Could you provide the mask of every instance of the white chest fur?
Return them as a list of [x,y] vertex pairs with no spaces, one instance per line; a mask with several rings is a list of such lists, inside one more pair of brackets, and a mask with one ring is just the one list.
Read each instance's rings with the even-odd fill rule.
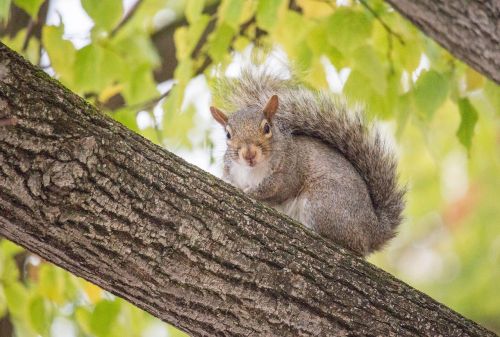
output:
[[275,205],[274,208],[278,210],[292,218],[300,222],[307,227],[311,229],[312,223],[309,209],[310,207],[308,199],[304,196],[299,195],[297,197],[289,199],[278,205]]
[[[237,164],[231,165],[229,172],[229,179],[232,184],[243,190],[258,186],[264,178],[270,174],[270,168],[268,163],[263,163],[255,167],[251,167]],[[311,228],[310,206],[307,197],[299,195],[299,196],[289,199],[278,205],[273,205],[273,207],[279,211],[300,222],[307,227]]]
[[270,168],[268,163],[262,163],[255,167],[251,167],[243,165],[237,164],[232,165],[229,173],[232,184],[241,189],[245,189],[258,186],[264,178],[270,174]]

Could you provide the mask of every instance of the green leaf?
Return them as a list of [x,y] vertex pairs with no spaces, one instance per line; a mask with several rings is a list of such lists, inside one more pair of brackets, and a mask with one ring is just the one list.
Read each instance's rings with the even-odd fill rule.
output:
[[44,1],[45,0],[14,0],[14,4],[19,7],[26,11],[32,18],[35,18],[37,15],[40,7]]
[[163,119],[163,133],[171,142],[178,143],[183,146],[188,148],[191,146],[191,142],[189,140],[188,134],[194,123],[194,118],[196,110],[193,106],[189,106],[185,111],[179,112],[171,111],[165,112]]
[[356,10],[349,8],[341,8],[329,17],[327,25],[328,37],[328,42],[344,53],[354,50],[366,42],[366,40],[370,37],[372,30],[372,21],[365,12]]
[[458,101],[459,110],[461,117],[461,121],[459,127],[457,131],[457,136],[461,144],[462,144],[470,151],[474,129],[478,119],[478,114],[476,110],[467,98],[463,98]]
[[372,86],[378,94],[385,94],[387,86],[386,72],[379,57],[375,52],[372,47],[368,45],[364,45],[354,51],[352,57],[353,55],[354,68],[360,71],[364,75],[370,79]]
[[447,78],[441,74],[433,70],[428,70],[430,71],[423,72],[416,81],[414,92],[415,103],[417,108],[426,119],[430,120],[436,111],[444,102],[448,94],[449,86]]
[[414,112],[414,108],[412,100],[410,93],[406,93],[406,94],[399,96],[396,105],[396,120],[397,122],[396,137],[398,140],[402,138],[401,137],[405,129],[407,124],[410,117]]
[[122,124],[128,128],[133,131],[138,132],[140,131],[138,126],[137,123],[137,111],[133,109],[125,108],[121,108],[123,109],[119,109],[113,113],[113,119],[118,122]]
[[278,20],[278,11],[281,4],[283,0],[259,0],[257,7],[256,18],[257,25],[261,28],[268,31],[272,30]]
[[120,303],[116,301],[103,300],[98,303],[95,308],[92,314],[90,321],[90,325],[92,330],[96,335],[100,337],[104,337],[108,335],[113,329],[113,327],[120,311]]
[[31,301],[29,305],[29,312],[30,322],[33,329],[35,331],[41,335],[44,336],[48,335],[48,329],[50,325],[50,316],[49,309],[44,299],[40,296],[35,296]]
[[305,40],[313,53],[317,55],[326,55],[331,62],[339,69],[344,66],[344,62],[343,58],[342,53],[331,44],[324,42],[328,40],[328,34],[326,24],[324,23],[317,25],[309,31],[307,38]]
[[344,87],[343,91],[352,103],[357,102],[355,101],[366,103],[371,95],[370,79],[365,76],[364,74],[357,70],[353,70],[349,75]]
[[420,62],[422,55],[422,47],[420,41],[416,39],[411,40],[406,40],[404,45],[395,40],[394,45],[394,58],[395,64],[400,66],[409,72],[413,72],[417,68]]
[[164,129],[169,126],[170,121],[165,116],[171,116],[180,113],[180,109],[182,102],[183,94],[182,94],[185,88],[185,85],[175,85],[170,91],[167,98],[164,102],[163,107],[164,113],[162,127]]
[[193,74],[193,61],[189,58],[182,60],[178,65],[174,73],[174,78],[178,81],[177,86],[184,87],[187,85],[191,78]]
[[157,67],[160,63],[160,59],[157,51],[151,39],[149,34],[140,29],[131,29],[125,34],[120,34],[110,42],[112,46],[109,46],[118,53],[127,62],[133,64],[148,64],[152,67]]
[[209,39],[209,46],[208,53],[211,57],[214,62],[217,62],[223,59],[224,56],[228,54],[229,47],[232,40],[236,32],[232,27],[225,23],[221,23],[217,28],[214,33],[212,33]]
[[7,310],[7,301],[2,287],[0,287],[0,317],[3,317],[5,314]]
[[1,0],[0,3],[0,21],[7,20],[9,15],[11,0]]
[[28,296],[27,289],[18,282],[12,282],[4,284],[4,294],[6,298],[7,306],[10,312],[17,315],[22,315],[26,307],[28,300]]
[[153,76],[152,70],[150,66],[146,64],[144,64],[137,67],[131,71],[125,86],[123,93],[124,97],[126,101],[129,105],[138,103],[146,101],[150,99],[159,95]]
[[240,0],[227,0],[222,2],[219,10],[220,14],[220,20],[231,26],[234,30],[238,30],[243,8],[244,8],[245,2]]
[[[295,61],[293,65],[302,70],[307,70],[313,63],[313,53],[309,47],[308,42],[308,35],[312,26],[311,22],[305,20],[303,16],[293,11],[285,11],[279,21],[279,25],[275,26],[274,36],[276,36],[276,42],[283,46],[288,55]],[[291,29],[288,27],[297,27],[297,29]]]
[[52,265],[46,264],[40,265],[39,276],[39,292],[43,294],[48,299],[52,301],[57,303],[61,303],[64,301],[65,281],[63,271]]
[[500,115],[500,86],[491,81],[488,80],[485,85],[484,88],[484,94],[485,96],[488,100],[493,110],[494,114],[499,115]]
[[148,127],[138,131],[139,134],[145,138],[158,145],[161,145],[162,137],[160,137],[157,130],[153,127]]
[[198,43],[198,42],[210,20],[210,17],[207,15],[201,15],[199,19],[195,22],[187,27],[185,26],[180,27],[175,31],[174,35],[174,39],[176,47],[176,55],[178,60],[184,60],[185,58],[189,58],[192,52]]
[[22,247],[8,240],[1,240],[0,243],[0,251],[2,255],[9,257],[16,255],[24,250]]
[[82,5],[85,10],[95,23],[96,27],[101,28],[105,30],[110,31],[118,24],[122,16],[123,10],[122,0],[82,0]]
[[15,282],[18,280],[19,276],[19,270],[13,256],[3,255],[4,254],[0,255],[0,282],[8,283]]
[[191,24],[197,21],[201,16],[204,6],[205,1],[203,0],[187,0],[185,10],[185,14],[187,21]]
[[125,73],[124,69],[127,69],[120,55],[112,50],[103,47],[97,44],[91,44],[77,51],[76,56],[76,60],[74,68],[75,74],[75,87],[81,92],[94,92],[99,93],[107,86],[122,80]]
[[91,92],[97,89],[105,87],[101,83],[100,65],[102,61],[102,54],[99,48],[95,44],[91,44],[77,51],[74,71],[75,73],[75,85],[80,92]]
[[72,86],[74,78],[76,51],[72,43],[63,39],[64,27],[62,25],[58,27],[54,26],[44,26],[43,28],[42,39],[43,45],[48,54],[52,66],[61,81],[66,85]]
[[91,321],[92,317],[92,313],[88,308],[82,307],[78,307],[75,311],[75,319],[82,331],[89,335],[92,334]]

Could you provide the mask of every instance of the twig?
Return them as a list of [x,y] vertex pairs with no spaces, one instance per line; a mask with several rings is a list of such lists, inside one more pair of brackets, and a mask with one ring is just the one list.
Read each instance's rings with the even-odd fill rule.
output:
[[158,122],[155,115],[153,111],[149,111],[150,117],[152,118],[153,122],[153,127],[155,131],[156,136],[158,140],[158,144],[163,145],[162,142],[163,138],[164,138],[162,129],[159,127]]
[[300,14],[303,14],[303,10],[297,2],[296,0],[290,0],[288,8],[291,10],[296,12]]
[[115,28],[111,31],[110,36],[111,38],[115,36],[120,29],[131,19],[137,10],[140,5],[142,4],[143,0],[137,0],[135,3],[120,21]]
[[170,88],[170,90],[164,93],[159,96],[140,103],[132,104],[134,105],[124,106],[124,108],[134,110],[140,111],[141,110],[147,110],[153,107],[161,100],[169,95],[171,90]]
[[29,42],[34,32],[34,29],[36,25],[35,21],[32,19],[30,19],[26,30],[25,38],[23,42],[22,49],[23,52],[25,52],[29,44]]
[[[254,24],[256,24],[256,17],[252,16],[250,19],[240,25],[240,28],[239,35],[247,37],[250,40],[257,46],[261,45],[260,44],[260,38],[268,33],[264,30],[263,30],[256,26],[255,37],[252,39],[247,33],[248,29]],[[234,43],[235,39],[235,37],[231,43],[231,45]]]
[[389,64],[389,70],[390,74],[394,74],[394,65],[392,57],[392,47],[393,49],[392,35],[388,33],[387,36],[388,41],[387,56]]
[[394,72],[394,66],[392,57],[393,41],[393,37],[396,37],[403,46],[405,43],[402,37],[397,33],[392,30],[392,29],[379,15],[371,6],[369,6],[366,0],[359,0],[362,6],[364,6],[375,18],[379,23],[383,26],[387,33],[388,44],[387,51],[387,56],[389,63],[390,68],[389,70],[392,75]]
[[367,0],[358,0],[364,8],[365,7],[375,18],[384,28],[388,33],[389,34],[397,38],[400,43],[404,45],[405,43],[402,37],[398,33],[394,32],[391,28],[380,16],[366,1]]

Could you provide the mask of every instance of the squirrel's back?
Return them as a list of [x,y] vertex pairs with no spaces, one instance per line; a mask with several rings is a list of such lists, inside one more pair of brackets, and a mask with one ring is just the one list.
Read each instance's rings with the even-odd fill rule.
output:
[[250,66],[243,69],[240,78],[223,78],[218,80],[216,89],[223,104],[231,110],[254,106],[263,107],[271,95],[279,95],[280,106],[275,118],[279,128],[296,135],[303,135],[317,138],[340,153],[355,169],[366,184],[378,225],[378,234],[371,242],[369,251],[377,250],[388,240],[394,236],[396,227],[401,223],[404,204],[404,189],[399,187],[397,181],[397,162],[394,154],[388,150],[378,130],[365,124],[361,109],[349,110],[345,102],[334,98],[328,93],[309,89],[293,78],[285,79],[265,69]]

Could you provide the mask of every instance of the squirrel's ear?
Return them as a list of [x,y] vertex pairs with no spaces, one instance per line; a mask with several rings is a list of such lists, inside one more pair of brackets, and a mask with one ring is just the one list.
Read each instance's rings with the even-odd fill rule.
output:
[[211,106],[210,109],[212,115],[215,120],[220,124],[225,127],[227,125],[228,117],[220,110],[213,106]]
[[273,95],[268,101],[263,111],[265,116],[269,121],[272,120],[272,119],[276,112],[278,108],[279,102],[278,96],[277,95]]

